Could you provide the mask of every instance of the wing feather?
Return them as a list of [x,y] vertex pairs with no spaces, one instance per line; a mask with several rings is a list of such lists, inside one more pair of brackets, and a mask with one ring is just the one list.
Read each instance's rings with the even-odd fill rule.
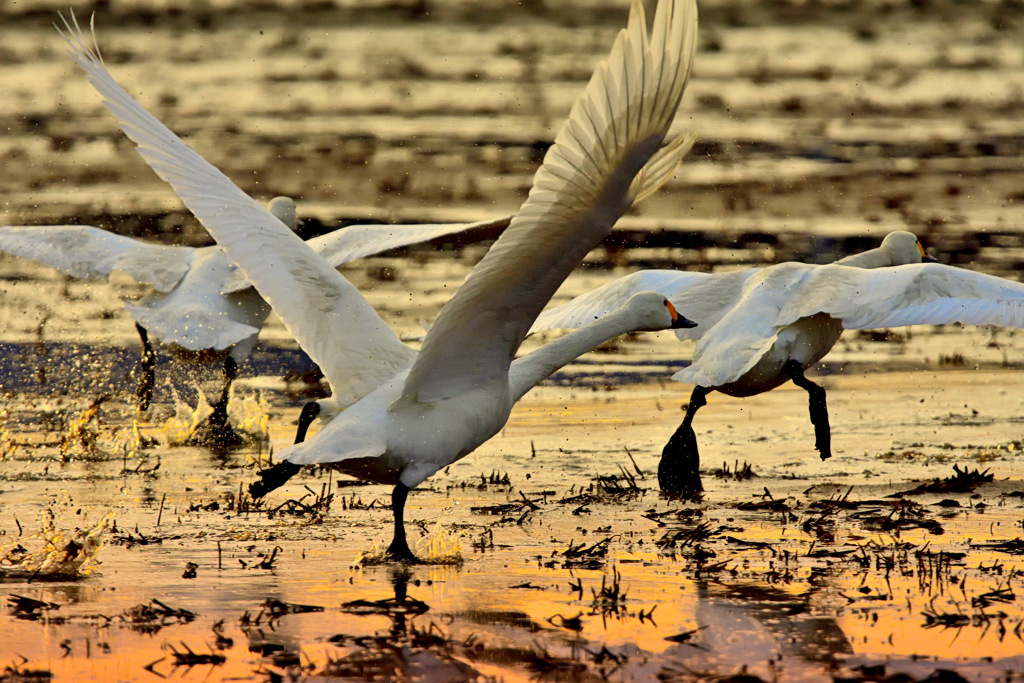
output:
[[769,350],[782,329],[802,318],[824,313],[840,320],[845,329],[869,329],[922,324],[989,324],[1019,328],[1024,327],[1024,284],[985,274],[938,264],[917,264],[871,269],[863,269],[836,264],[817,266],[787,263],[756,271],[758,275],[745,283],[741,297],[722,319],[702,337],[695,351],[693,365],[675,374],[677,380],[712,387],[737,380]]
[[403,393],[403,400],[428,401],[454,396],[505,375],[515,353],[538,314],[569,273],[606,234],[635,198],[629,192],[635,176],[662,144],[674,116],[688,78],[696,45],[696,6],[694,0],[662,0],[672,9],[659,11],[653,32],[668,35],[660,52],[653,51],[646,35],[642,4],[633,2],[628,27],[619,33],[608,60],[598,66],[583,95],[574,102],[567,124],[562,126],[536,175],[530,194],[518,214],[437,317],[408,376]]
[[1024,327],[1024,284],[986,274],[939,264],[927,263],[867,270],[836,265],[821,266],[814,270],[802,288],[803,295],[793,300],[780,314],[780,322],[805,316],[807,311],[816,309],[841,319],[845,329],[867,329],[922,324],[940,324],[957,323],[980,325],[990,324],[1017,328]]
[[114,270],[128,273],[137,281],[152,284],[158,291],[169,292],[180,282],[191,266],[195,250],[187,247],[151,244],[91,226],[64,225],[60,226],[0,226],[0,249],[19,257],[40,262],[72,277],[86,279],[97,279],[109,276]]
[[[478,229],[503,229],[508,226],[511,216],[469,223],[396,225],[351,225],[308,240],[307,244],[325,260],[333,269],[355,260],[397,248],[428,241],[445,236]],[[223,293],[235,292],[253,286],[239,270],[225,286]]]
[[643,201],[652,195],[671,178],[682,159],[691,149],[696,137],[693,133],[687,133],[677,137],[660,149],[640,171],[634,180],[629,192],[635,197],[634,202],[638,203]]
[[310,246],[335,268],[354,260],[393,249],[431,240],[440,237],[476,229],[493,228],[503,229],[509,225],[511,216],[468,223],[445,224],[395,225],[355,225],[309,240]]
[[189,350],[200,351],[211,349],[227,349],[259,334],[260,328],[234,320],[197,302],[177,301],[170,304],[153,308],[126,302],[125,307],[128,313],[155,338],[165,342],[171,342]]
[[335,400],[346,406],[383,383],[412,361],[415,353],[403,344],[351,284],[270,212],[235,186],[224,174],[203,159],[126,93],[107,72],[94,40],[90,46],[72,14],[61,33],[68,45],[71,58],[83,69],[126,134],[134,141],[140,154],[160,177],[169,183],[190,210],[239,266],[261,295],[269,302],[302,347],[320,366],[330,382]]

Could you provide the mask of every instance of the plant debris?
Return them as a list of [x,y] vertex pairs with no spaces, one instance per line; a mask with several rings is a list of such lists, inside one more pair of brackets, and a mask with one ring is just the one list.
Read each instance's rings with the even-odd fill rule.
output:
[[899,492],[897,496],[916,495],[930,493],[967,493],[972,492],[980,485],[992,482],[994,477],[987,468],[983,473],[976,468],[972,472],[966,469],[961,470],[958,465],[953,464],[954,475],[943,479],[937,479],[908,490]]

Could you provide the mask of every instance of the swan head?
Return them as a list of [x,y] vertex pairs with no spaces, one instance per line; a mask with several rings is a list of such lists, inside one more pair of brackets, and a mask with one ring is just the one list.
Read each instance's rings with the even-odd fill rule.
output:
[[657,331],[667,329],[683,329],[695,327],[697,323],[690,320],[679,314],[673,304],[662,294],[655,292],[640,292],[629,299],[622,308],[628,311],[635,316],[637,321],[636,330],[641,331]]
[[913,233],[906,231],[894,231],[885,237],[880,247],[889,257],[894,265],[903,265],[937,261],[932,257],[928,255],[920,241]]
[[272,199],[268,206],[270,212],[290,229],[296,232],[298,221],[297,222],[296,203],[292,198],[284,196],[279,196]]

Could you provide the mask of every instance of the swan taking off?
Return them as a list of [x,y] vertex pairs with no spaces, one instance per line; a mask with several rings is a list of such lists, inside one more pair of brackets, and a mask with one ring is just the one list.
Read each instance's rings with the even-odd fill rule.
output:
[[912,233],[901,231],[888,234],[879,247],[824,266],[790,263],[719,274],[657,270],[638,271],[541,314],[531,330],[578,327],[608,314],[637,291],[660,291],[699,325],[694,329],[677,331],[678,338],[699,340],[690,366],[674,374],[673,379],[695,385],[683,421],[666,446],[659,467],[659,484],[664,492],[687,496],[701,490],[697,441],[690,422],[711,390],[742,398],[768,391],[790,380],[809,392],[810,417],[815,429],[816,447],[823,459],[831,456],[829,423],[824,389],[804,376],[804,371],[827,354],[845,329],[868,329],[920,324],[964,323],[1024,327],[1024,284],[935,263]]
[[[101,279],[118,270],[131,275],[136,281],[151,284],[155,290],[138,302],[125,302],[126,311],[132,316],[143,344],[139,385],[136,390],[139,410],[147,410],[153,393],[155,356],[150,337],[160,340],[177,359],[201,363],[224,358],[228,386],[234,375],[234,367],[248,357],[271,308],[219,246],[196,248],[156,244],[123,236],[93,226],[63,225],[55,226],[0,226],[0,250],[22,258],[38,261],[74,278]],[[469,223],[409,225],[353,225],[310,239],[307,243],[332,267],[338,267],[357,259],[451,234],[479,228],[504,227],[510,218]],[[289,197],[276,197],[269,204],[270,213],[293,232],[297,227],[296,203]]]
[[332,412],[348,406],[311,439],[283,450],[280,457],[294,464],[326,464],[363,479],[393,485],[394,536],[387,552],[393,558],[413,562],[402,521],[408,491],[447,465],[469,454],[503,427],[516,400],[551,372],[614,336],[630,330],[689,325],[661,295],[644,294],[610,316],[519,359],[513,359],[534,320],[567,275],[608,232],[632,202],[656,189],[671,173],[693,139],[686,135],[663,145],[689,77],[696,44],[697,13],[694,0],[661,0],[649,36],[641,2],[632,5],[627,28],[618,34],[608,59],[599,65],[547,153],[529,195],[510,225],[439,314],[417,354],[399,340],[356,289],[296,236],[169,131],[114,82],[95,50],[75,26],[67,26],[70,51],[147,162],[177,193],[269,303],[329,379],[334,396],[326,404]]

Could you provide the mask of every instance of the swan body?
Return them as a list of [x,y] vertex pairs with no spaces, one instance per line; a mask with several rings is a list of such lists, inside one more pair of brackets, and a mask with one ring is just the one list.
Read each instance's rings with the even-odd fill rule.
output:
[[514,405],[523,395],[559,368],[618,335],[629,332],[684,328],[693,324],[676,312],[662,294],[641,291],[611,314],[513,361],[507,374],[444,398],[425,401],[403,399],[409,372],[403,372],[335,417],[311,440],[285,449],[280,456],[297,465],[312,464],[331,465],[358,478],[378,483],[414,487],[439,470],[467,455],[498,432],[505,424]]
[[[86,279],[98,279],[108,276],[115,270],[128,273],[137,281],[151,284],[155,291],[137,303],[126,302],[127,311],[140,325],[153,332],[155,337],[182,352],[224,351],[255,337],[270,311],[265,304],[257,305],[238,290],[226,295],[221,293],[237,269],[218,247],[195,248],[159,245],[121,236],[93,226],[0,226],[0,250],[50,266],[69,276]],[[244,352],[236,360],[244,358]]]
[[[750,396],[775,388],[789,379],[784,369],[788,362],[796,362],[805,370],[825,356],[837,342],[846,326],[838,308],[870,294],[867,290],[884,291],[870,285],[881,281],[876,269],[921,262],[928,257],[916,237],[905,230],[888,234],[878,248],[847,257],[829,266],[787,263],[749,271],[739,292],[719,309],[721,316],[706,332],[692,336],[700,339],[691,366],[675,374],[673,379],[714,389],[733,396]],[[832,267],[847,268],[849,287],[841,290],[833,285],[837,277]],[[822,298],[817,292],[823,288],[834,292],[835,300],[829,306],[821,306]],[[803,304],[807,299],[816,302],[808,306]]]
[[693,139],[683,135],[663,145],[689,77],[696,46],[696,5],[694,0],[661,0],[649,36],[641,1],[633,2],[627,27],[618,34],[608,59],[599,65],[548,151],[521,210],[435,319],[418,354],[403,344],[352,285],[308,246],[140,106],[110,77],[96,49],[72,22],[65,25],[70,54],[104,98],[104,103],[156,173],[165,179],[279,315],[298,342],[322,368],[332,387],[331,412],[345,408],[311,439],[285,449],[278,454],[294,468],[300,463],[326,463],[372,481],[393,484],[395,531],[388,555],[411,562],[402,515],[409,490],[445,465],[467,455],[503,427],[516,400],[550,372],[616,334],[647,324],[659,328],[693,324],[679,316],[664,296],[646,293],[616,313],[514,362],[514,357],[534,320],[560,284],[633,202],[655,190],[669,177]]
[[[700,490],[696,442],[690,422],[710,390],[741,397],[762,393],[790,380],[809,391],[811,419],[816,431],[816,445],[823,459],[831,456],[830,435],[824,389],[803,376],[803,371],[827,355],[845,329],[867,329],[919,324],[991,324],[1012,327],[1024,327],[1024,284],[934,263],[913,234],[902,231],[889,234],[880,247],[825,265],[790,263],[720,274],[660,270],[640,271],[603,286],[540,315],[531,331],[561,327],[575,327],[605,314],[637,290],[659,291],[699,324],[694,328],[675,332],[680,339],[698,339],[691,365],[676,373],[673,379],[695,385],[685,419],[666,447],[658,475],[666,474],[662,488],[672,493],[691,493]],[[686,472],[674,477],[672,471]]]
[[229,354],[239,363],[249,355],[259,332],[272,309],[251,287],[226,293],[217,284],[224,284],[233,276],[234,266],[217,247],[204,247],[193,251],[189,270],[171,291],[151,293],[138,303],[124,302],[125,307],[130,316],[179,358],[198,362]]

